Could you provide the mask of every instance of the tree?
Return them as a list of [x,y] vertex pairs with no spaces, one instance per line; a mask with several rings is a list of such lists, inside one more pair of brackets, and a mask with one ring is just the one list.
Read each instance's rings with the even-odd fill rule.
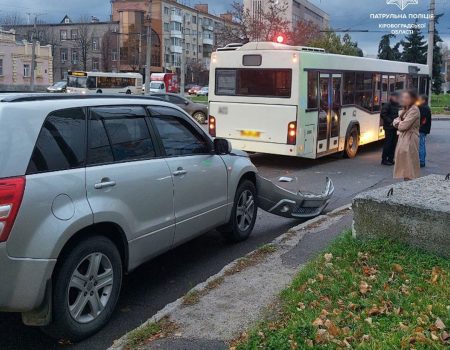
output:
[[403,51],[401,57],[402,61],[406,62],[422,64],[426,64],[427,58],[427,47],[426,42],[420,29],[417,25],[412,29],[412,33],[406,36],[405,39],[401,43],[403,47]]
[[112,61],[111,57],[113,49],[117,47],[116,39],[114,33],[113,35],[113,31],[109,28],[105,33],[103,36],[101,44],[102,60],[102,70],[108,72],[112,70]]
[[347,32],[342,39],[340,35],[339,35],[332,31],[327,31],[318,38],[311,41],[310,45],[314,47],[323,48],[326,52],[331,53],[352,56],[363,56],[363,52],[358,46],[357,42],[353,42],[350,35]]
[[399,50],[400,44],[401,43],[396,43],[392,48],[391,45],[391,39],[397,37],[393,34],[385,34],[387,35],[383,35],[380,41],[378,51],[378,58],[380,59],[394,61],[400,61],[401,59],[401,54]]
[[218,42],[224,45],[231,42],[262,41],[273,41],[278,34],[287,34],[290,23],[286,16],[288,5],[285,0],[269,0],[256,12],[250,13],[249,9],[245,9],[242,3],[234,1],[231,6],[231,11],[228,12],[231,14],[233,24],[229,23],[224,23],[224,27],[221,35],[217,37]]
[[89,24],[90,21],[88,17],[84,16],[81,17],[77,26],[77,36],[75,40],[75,47],[79,50],[80,54],[80,61],[82,65],[82,69],[87,72],[87,63],[90,55],[92,51],[92,45],[93,35],[91,27]]
[[321,36],[321,28],[316,24],[311,21],[300,20],[296,22],[292,29],[291,33],[289,33],[289,43],[293,45],[308,46],[311,42],[315,40]]
[[[442,94],[442,86],[444,82],[444,79],[442,75],[443,55],[441,44],[443,41],[439,34],[437,30],[435,30],[434,41],[433,61],[432,76],[433,77],[432,84],[432,92],[435,94]],[[440,14],[434,18],[437,25],[440,17],[444,14]]]
[[26,22],[24,18],[21,13],[17,12],[13,12],[11,13],[6,13],[1,16],[0,17],[0,26],[5,27],[3,28],[9,29],[15,26],[20,25],[26,24]]

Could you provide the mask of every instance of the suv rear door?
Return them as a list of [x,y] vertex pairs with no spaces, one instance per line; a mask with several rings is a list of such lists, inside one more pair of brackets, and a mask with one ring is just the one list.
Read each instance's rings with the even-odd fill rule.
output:
[[107,106],[90,108],[88,128],[88,147],[86,176],[87,196],[93,211],[95,222],[114,222],[121,226],[127,235],[130,253],[130,269],[155,255],[170,248],[174,234],[173,183],[168,165],[160,155],[153,132],[148,120],[145,108],[141,106]]
[[228,180],[227,169],[222,158],[212,152],[212,142],[196,124],[191,121],[189,117],[177,110],[169,107],[155,107],[150,107],[152,123],[155,125],[155,129],[159,134],[168,164],[173,177],[174,187],[174,204],[176,223],[176,229],[174,243],[179,244],[195,236],[225,223],[228,200]]

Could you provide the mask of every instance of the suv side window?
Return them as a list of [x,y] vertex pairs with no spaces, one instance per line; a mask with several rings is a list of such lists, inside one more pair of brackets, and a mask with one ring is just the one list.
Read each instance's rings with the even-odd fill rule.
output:
[[109,107],[95,107],[90,109],[90,115],[88,137],[88,164],[90,165],[152,158],[156,156],[155,146],[150,134],[146,120],[147,115],[143,107],[125,106],[111,106]]
[[27,174],[65,170],[81,167],[85,165],[85,143],[86,121],[84,110],[81,108],[72,108],[52,112],[46,119],[43,125],[39,135],[27,170]]
[[207,139],[190,123],[181,116],[177,116],[178,111],[165,107],[151,107],[152,119],[160,136],[165,152],[167,156],[181,156],[201,154],[206,154],[210,152],[211,147]]

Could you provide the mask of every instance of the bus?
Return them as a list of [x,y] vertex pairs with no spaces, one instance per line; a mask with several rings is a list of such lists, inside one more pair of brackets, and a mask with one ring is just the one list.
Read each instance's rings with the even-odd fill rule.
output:
[[252,42],[242,45],[231,44],[212,53],[210,71],[209,114],[209,131],[212,137],[222,137],[230,140],[234,148],[250,152],[302,157],[313,159],[340,152],[350,158],[356,157],[359,146],[384,139],[384,132],[380,112],[383,103],[388,101],[391,93],[405,89],[414,89],[421,94],[428,92],[429,78],[429,68],[424,65],[324,53],[323,49],[291,46],[269,42]]
[[90,72],[78,71],[70,72],[69,70],[67,81],[67,93],[79,93],[83,94],[96,93],[107,93],[142,94],[143,78],[141,74],[137,73],[123,73],[101,72]]

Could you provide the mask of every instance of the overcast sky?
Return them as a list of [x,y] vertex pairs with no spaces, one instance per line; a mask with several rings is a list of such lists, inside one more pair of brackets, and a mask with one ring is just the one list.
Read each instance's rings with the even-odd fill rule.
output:
[[[331,27],[335,29],[343,29],[380,31],[379,24],[388,23],[398,23],[398,20],[382,20],[370,19],[370,14],[383,13],[426,13],[430,0],[418,0],[419,5],[410,5],[402,12],[394,5],[387,5],[385,0],[310,0],[329,14]],[[0,13],[20,12],[26,18],[28,12],[39,13],[42,19],[49,21],[60,20],[66,14],[75,19],[83,15],[93,15],[98,17],[102,20],[108,20],[110,13],[110,0],[79,0],[75,1],[53,0],[0,0]],[[373,32],[371,33],[351,33],[352,37],[357,41],[367,55],[376,55],[379,40],[383,32]],[[446,13],[440,21],[438,29],[450,47],[450,0],[436,0],[437,6],[437,13]],[[233,0],[182,0],[181,2],[191,6],[202,1],[208,3],[210,7],[210,12],[218,14],[226,11]],[[414,22],[410,20],[406,22]]]

